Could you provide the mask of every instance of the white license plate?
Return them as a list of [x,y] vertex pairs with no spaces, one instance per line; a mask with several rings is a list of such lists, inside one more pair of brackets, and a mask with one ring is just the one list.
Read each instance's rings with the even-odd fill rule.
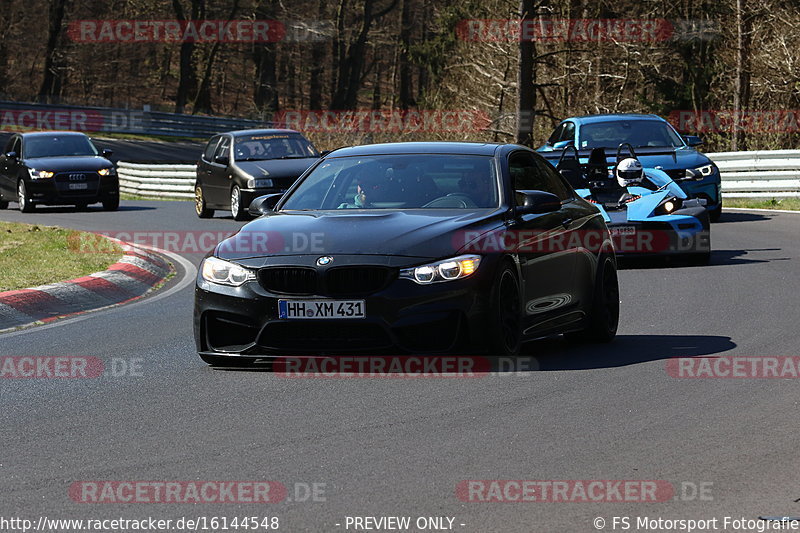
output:
[[69,184],[68,185],[70,190],[83,190],[88,189],[88,184],[86,183],[71,183]]
[[365,317],[365,300],[339,300],[318,299],[314,300],[279,300],[279,319],[326,319],[330,318],[339,319],[356,319]]
[[636,226],[618,226],[611,228],[611,235],[634,235],[636,232]]

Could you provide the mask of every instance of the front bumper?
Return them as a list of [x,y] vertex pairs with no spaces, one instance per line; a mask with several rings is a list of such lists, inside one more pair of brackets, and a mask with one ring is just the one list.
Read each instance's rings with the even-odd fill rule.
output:
[[212,284],[198,276],[195,292],[194,329],[197,351],[201,354],[244,357],[311,356],[356,353],[447,353],[464,346],[475,347],[483,343],[480,335],[488,315],[488,266],[481,263],[481,270],[469,278],[430,285],[419,285],[410,280],[396,278],[383,289],[367,296],[339,297],[335,299],[365,299],[366,317],[362,319],[280,319],[277,302],[281,299],[299,300],[327,298],[323,295],[294,296],[271,293],[263,288],[258,281],[250,281],[239,287],[232,287]]
[[119,194],[119,182],[117,176],[108,176],[102,177],[94,173],[71,173],[75,174],[84,174],[84,178],[80,180],[70,180],[68,175],[57,174],[55,177],[46,179],[26,179],[25,184],[27,193],[32,203],[42,205],[61,205],[90,204],[118,198]]

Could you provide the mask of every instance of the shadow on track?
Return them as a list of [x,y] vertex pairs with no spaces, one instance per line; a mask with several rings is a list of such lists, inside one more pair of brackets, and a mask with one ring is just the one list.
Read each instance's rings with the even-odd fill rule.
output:
[[[521,354],[515,357],[469,356],[449,355],[442,357],[457,358],[471,358],[475,364],[470,367],[481,372],[518,372],[586,370],[618,367],[678,357],[693,357],[714,355],[737,347],[730,337],[717,336],[669,335],[620,335],[610,344],[581,344],[570,342],[559,336],[529,342],[524,345]],[[261,360],[251,366],[241,367],[219,367],[207,370],[250,372],[274,372],[273,361]],[[370,356],[343,355],[345,359],[369,359]],[[402,361],[414,356],[406,355],[395,358]],[[377,374],[386,376],[395,372],[385,371]],[[420,356],[434,361],[438,356]],[[376,356],[390,360],[393,356]],[[336,356],[321,358],[335,360]]]
[[[34,213],[45,214],[82,213],[113,213],[104,210],[100,204],[87,206],[86,208],[77,209],[72,206],[36,206]],[[118,211],[138,211],[153,210],[157,209],[156,207],[123,205],[119,205]],[[17,211],[12,206],[11,211]]]
[[[756,213],[740,212],[736,211],[732,212],[723,210],[722,214],[719,221],[712,224],[712,229],[715,224],[734,222],[745,222],[769,220],[775,215],[764,213]],[[777,216],[779,213],[775,213]]]
[[693,357],[713,355],[733,349],[737,346],[730,337],[720,336],[685,335],[619,335],[613,342],[606,344],[574,344],[560,337],[554,337],[524,344],[521,357],[534,357],[537,363],[532,369],[543,371],[564,370],[581,370],[618,367],[677,357]]

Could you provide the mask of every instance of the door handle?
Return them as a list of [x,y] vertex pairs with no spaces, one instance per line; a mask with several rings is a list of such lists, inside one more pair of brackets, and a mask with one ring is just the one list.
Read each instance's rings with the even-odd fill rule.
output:
[[573,219],[571,218],[566,218],[561,221],[562,226],[566,228],[573,222]]

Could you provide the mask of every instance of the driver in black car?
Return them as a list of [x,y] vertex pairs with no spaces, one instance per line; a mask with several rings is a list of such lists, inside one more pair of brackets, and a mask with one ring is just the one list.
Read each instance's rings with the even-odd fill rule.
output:
[[489,207],[493,201],[493,190],[491,177],[479,172],[471,172],[460,179],[458,183],[460,192],[468,196],[473,200],[477,207]]

